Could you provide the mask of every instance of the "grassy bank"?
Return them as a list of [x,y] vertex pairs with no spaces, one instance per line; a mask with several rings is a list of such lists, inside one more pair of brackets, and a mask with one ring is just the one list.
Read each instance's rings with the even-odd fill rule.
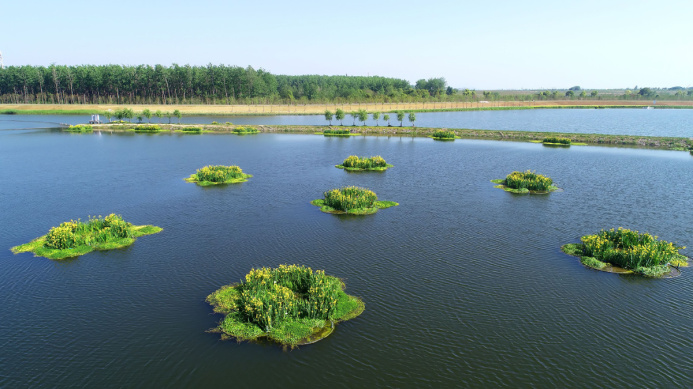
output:
[[[572,145],[610,146],[685,151],[693,148],[693,138],[675,137],[664,137],[629,135],[583,134],[577,133],[484,130],[472,129],[443,129],[454,132],[456,137],[464,139],[494,140],[541,143],[546,137],[557,137],[569,139]],[[437,131],[441,131],[441,128],[385,126],[357,126],[360,135],[422,137],[430,137]],[[323,134],[323,130],[338,128],[342,126],[274,125],[259,125],[253,126],[261,133],[286,133],[309,134]],[[230,124],[221,124],[196,124],[195,126],[201,128],[203,133],[231,133],[237,126]],[[93,126],[94,131],[126,131],[131,130],[137,126],[135,123],[127,124],[102,124]],[[190,124],[160,124],[163,133],[177,131],[190,126]]]
[[[164,112],[177,110],[186,115],[303,115],[308,114],[323,115],[326,110],[334,111],[338,109],[348,112],[363,110],[382,113],[399,111],[416,112],[435,112],[481,110],[545,109],[591,109],[614,108],[635,108],[653,106],[651,101],[595,100],[552,100],[550,101],[526,101],[448,102],[372,103],[270,105],[160,105],[146,104],[142,105],[74,104],[0,104],[0,114],[71,115],[103,114],[107,111],[128,108],[136,112],[141,112],[147,109],[153,112],[159,110]],[[693,109],[693,101],[658,101],[654,108],[682,108]]]

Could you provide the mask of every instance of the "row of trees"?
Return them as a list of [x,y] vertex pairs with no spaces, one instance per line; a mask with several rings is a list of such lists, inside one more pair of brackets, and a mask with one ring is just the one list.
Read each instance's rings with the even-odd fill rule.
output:
[[[353,126],[355,126],[357,119],[362,122],[363,127],[368,119],[369,115],[366,110],[358,110],[347,113],[341,109],[337,109],[334,113],[327,109],[324,114],[325,119],[328,121],[330,126],[332,125],[332,120],[336,119],[340,121],[340,125],[343,126],[343,121],[347,115],[351,116],[353,120]],[[400,127],[403,127],[403,121],[407,113],[403,111],[398,111],[394,113],[398,121],[400,121]],[[370,115],[375,122],[376,120],[376,126],[379,126],[379,121],[381,116],[381,112],[372,112]],[[416,114],[413,112],[409,112],[408,119],[413,127],[416,120]],[[382,120],[387,121],[387,125],[390,126],[390,113],[386,113],[382,115]]]
[[256,70],[249,66],[245,68],[234,66],[219,65],[195,66],[175,64],[169,67],[158,65],[153,66],[89,65],[72,66],[52,65],[48,67],[38,66],[11,66],[0,70],[0,103],[41,103],[86,104],[108,103],[121,104],[259,104],[303,102],[327,102],[384,101],[397,98],[419,99],[437,95],[446,87],[445,79],[432,79],[420,85],[423,89],[413,88],[407,80],[381,77],[303,75],[299,76],[275,75],[262,69]]

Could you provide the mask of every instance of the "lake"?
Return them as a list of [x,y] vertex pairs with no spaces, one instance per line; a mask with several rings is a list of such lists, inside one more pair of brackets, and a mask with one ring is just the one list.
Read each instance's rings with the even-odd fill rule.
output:
[[[693,137],[693,109],[534,109],[528,110],[436,112],[417,113],[415,124],[420,127],[480,129],[507,131],[526,131],[638,135],[651,136]],[[268,125],[324,125],[328,124],[323,115],[279,115],[275,116],[194,116],[182,118],[181,123],[203,123],[208,124],[214,121],[221,123],[230,122],[235,124]],[[52,127],[60,123],[76,124],[85,123],[90,119],[85,115],[40,115],[6,115],[0,119],[0,130],[12,120],[13,125],[6,128]],[[363,124],[347,115],[342,124],[350,126],[354,123],[358,125]],[[387,124],[382,118],[376,123],[369,115],[368,125]],[[395,114],[391,114],[390,125],[400,126]],[[402,125],[411,126],[410,122],[405,118]],[[160,119],[154,117],[151,122],[158,123]],[[161,121],[168,124],[168,119],[164,117]],[[333,120],[332,125],[338,125],[339,121]],[[176,123],[178,119],[174,117],[171,122]]]
[[[310,387],[690,387],[693,383],[693,268],[685,268],[678,278],[654,279],[592,271],[560,251],[560,245],[579,241],[579,236],[621,226],[651,233],[683,245],[693,246],[693,157],[686,152],[591,147],[547,148],[539,144],[472,140],[440,142],[425,138],[389,137],[330,138],[312,135],[261,134],[252,136],[200,135],[70,134],[0,121],[0,207],[4,227],[0,231],[0,318],[0,387],[257,387],[261,386]],[[289,352],[273,345],[224,341],[207,331],[221,319],[203,300],[220,286],[239,281],[252,267],[304,264],[345,280],[347,293],[362,297],[367,307],[360,317],[338,325],[331,337]],[[9,252],[9,248],[36,238],[63,221],[115,212],[134,224],[153,224],[165,228],[160,234],[141,237],[129,248],[88,254],[73,260],[57,261]],[[327,189],[353,184],[373,189],[381,199],[399,201],[401,205],[364,217],[328,215],[308,203]],[[547,195],[516,195],[494,188],[490,180],[527,168],[549,176],[564,190]],[[237,164],[254,177],[244,184],[201,188],[182,180],[207,164]],[[395,167],[383,173],[349,173],[333,167],[350,154],[382,156]],[[565,111],[488,112],[495,115]],[[575,110],[577,115],[600,114],[603,110]],[[665,110],[678,116],[690,112]]]

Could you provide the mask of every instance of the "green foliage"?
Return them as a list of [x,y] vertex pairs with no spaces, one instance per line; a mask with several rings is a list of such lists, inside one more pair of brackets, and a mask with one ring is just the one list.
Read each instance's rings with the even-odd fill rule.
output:
[[602,269],[607,266],[607,264],[592,257],[590,257],[584,256],[580,258],[580,262],[584,265],[591,268],[598,269]]
[[336,120],[339,120],[341,125],[343,125],[343,123],[342,122],[345,117],[345,112],[341,109],[337,109],[335,113],[335,116]]
[[148,109],[144,109],[142,113],[142,117],[143,115],[146,119],[147,117],[148,122],[151,122],[152,112]]
[[387,121],[389,127],[390,125],[390,115],[388,114],[384,114],[383,116],[383,120]]
[[571,139],[567,138],[557,137],[545,137],[542,142],[545,143],[569,145],[571,144]]
[[93,127],[90,125],[86,125],[83,124],[79,125],[71,125],[67,128],[63,130],[69,132],[73,132],[86,133],[93,132]]
[[256,134],[260,131],[256,128],[250,127],[237,127],[232,130],[235,134],[243,135],[248,134]]
[[139,125],[134,128],[135,133],[157,133],[161,131],[161,127],[158,125]]
[[63,222],[59,226],[51,228],[47,234],[23,245],[17,246],[10,249],[15,253],[32,251],[38,256],[42,256],[52,259],[61,259],[78,256],[90,252],[95,249],[104,250],[123,247],[133,243],[136,237],[161,232],[161,228],[153,226],[136,226],[124,221],[120,215],[111,214],[105,217],[89,217],[88,222],[84,223],[79,220],[75,221]]
[[202,129],[201,127],[185,127],[181,129],[181,131],[189,133],[201,133]]
[[350,210],[369,208],[374,208],[374,203],[377,199],[377,195],[373,192],[366,189],[352,186],[337,189],[333,189],[324,193],[324,204],[339,211],[347,212]]
[[403,111],[397,111],[396,114],[397,120],[400,121],[400,127],[404,126],[403,125],[403,121],[405,117],[405,112]]
[[323,131],[324,136],[325,135],[349,135],[352,133],[348,130],[344,129],[327,129]]
[[383,170],[388,167],[390,167],[393,165],[388,165],[384,159],[380,156],[368,157],[360,157],[353,155],[348,157],[343,161],[342,165],[338,165],[338,167],[348,168],[352,169],[375,170]]
[[410,112],[408,116],[409,121],[413,124],[412,125],[413,127],[416,120],[416,116],[414,112]]
[[333,120],[334,116],[334,115],[331,111],[327,110],[324,112],[324,116],[327,121],[329,121],[329,125],[331,126],[331,121]]
[[189,177],[186,181],[191,182],[196,182],[204,186],[206,185],[243,182],[248,180],[246,179],[253,176],[243,173],[241,167],[234,165],[230,166],[216,165],[209,165],[197,170],[197,172]]
[[362,109],[356,112],[358,119],[358,120],[362,122],[365,127],[365,122],[366,122],[368,118],[368,114],[366,110]]
[[553,182],[551,178],[537,174],[534,172],[528,170],[524,172],[514,171],[506,177],[504,184],[508,187],[514,189],[526,189],[530,191],[534,191],[543,192],[551,190]]
[[380,114],[379,112],[373,112],[371,115],[373,120],[376,121],[376,126],[379,126],[379,122]]
[[180,121],[183,115],[182,114],[178,109],[177,109],[173,111],[173,116],[177,117],[178,118],[178,122],[180,125]]
[[281,265],[276,269],[269,268],[251,269],[242,283],[223,287],[208,296],[206,301],[214,307],[215,312],[222,313],[227,315],[218,328],[222,332],[241,340],[249,340],[264,336],[281,343],[293,346],[298,344],[333,321],[346,320],[354,317],[363,311],[363,303],[358,299],[343,292],[344,285],[338,278],[325,275],[324,271],[319,270],[314,272],[311,268],[297,265]]
[[618,229],[603,230],[595,235],[588,235],[581,238],[583,245],[583,255],[596,258],[601,261],[630,270],[641,268],[665,265],[680,258],[679,250],[686,249],[672,243],[658,240],[658,237],[646,233],[640,234],[639,232],[619,227]]
[[437,139],[447,140],[451,140],[455,139],[455,132],[450,130],[437,130],[433,132],[432,137],[432,138]]

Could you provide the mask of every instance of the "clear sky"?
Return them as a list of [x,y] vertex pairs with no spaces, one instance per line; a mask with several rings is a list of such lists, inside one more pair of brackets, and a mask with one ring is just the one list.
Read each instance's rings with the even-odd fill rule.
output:
[[693,86],[693,0],[641,1],[637,0],[465,1],[432,0],[274,1],[199,0],[195,1],[127,0],[108,2],[77,0],[3,0],[0,9],[0,47],[5,65],[154,64],[205,65],[209,63],[261,68],[276,74],[376,75],[406,79],[413,83],[420,78],[445,77],[449,85],[459,88],[495,89],[568,88],[577,84],[585,89],[649,87]]

